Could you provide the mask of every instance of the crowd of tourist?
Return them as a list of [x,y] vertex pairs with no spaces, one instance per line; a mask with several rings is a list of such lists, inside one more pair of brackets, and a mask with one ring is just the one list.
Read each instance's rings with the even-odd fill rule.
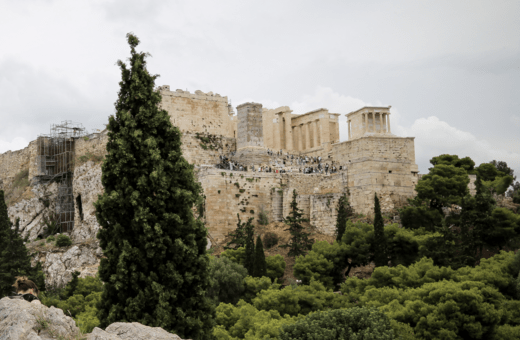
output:
[[[237,171],[247,171],[273,173],[286,173],[297,172],[303,174],[332,174],[337,172],[343,170],[342,166],[337,167],[334,161],[328,162],[324,162],[321,156],[316,156],[312,157],[290,154],[283,154],[282,150],[278,151],[267,149],[267,155],[277,157],[274,162],[274,164],[266,165],[260,165],[256,166],[252,164],[248,167],[247,165],[234,161],[227,157],[222,155],[219,156],[220,162],[215,166],[219,169]],[[229,157],[233,157],[236,152],[231,152]]]

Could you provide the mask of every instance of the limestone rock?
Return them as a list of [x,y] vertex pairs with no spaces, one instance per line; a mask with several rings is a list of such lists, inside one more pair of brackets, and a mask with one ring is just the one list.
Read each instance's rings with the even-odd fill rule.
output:
[[[18,217],[20,220],[20,229],[22,232],[22,237],[29,236],[29,241],[35,240],[43,231],[44,226],[43,221],[44,217],[49,216],[55,209],[55,198],[57,191],[57,183],[52,183],[50,184],[36,184],[31,190],[35,197],[29,199],[25,199],[9,207],[8,208],[8,214],[11,221],[14,222]],[[47,206],[43,202],[48,202]]]
[[[97,221],[95,214],[94,202],[98,200],[98,195],[102,195],[104,191],[101,181],[102,170],[101,169],[101,163],[97,163],[90,161],[74,169],[73,193],[75,200],[75,219],[74,228],[71,237],[75,241],[82,241],[90,239],[95,239],[100,226]],[[81,205],[81,215],[80,209],[79,205]]]
[[46,253],[43,261],[40,257],[40,260],[43,264],[42,268],[46,277],[46,285],[52,287],[64,287],[72,278],[72,274],[75,270],[80,272],[80,277],[95,276],[100,262],[100,256],[97,256],[99,248],[96,243],[91,244],[86,244],[74,245],[68,250]]
[[131,323],[114,323],[108,326],[105,331],[102,330],[96,327],[87,337],[87,340],[161,340],[182,340],[180,337],[174,334],[170,333],[159,327],[149,327],[136,322]]
[[0,300],[0,340],[10,340],[27,339],[36,340],[63,338],[67,339],[72,338],[79,334],[79,330],[74,321],[71,317],[65,315],[61,309],[51,307],[49,308],[40,304],[30,303],[24,300],[12,299],[6,297]]

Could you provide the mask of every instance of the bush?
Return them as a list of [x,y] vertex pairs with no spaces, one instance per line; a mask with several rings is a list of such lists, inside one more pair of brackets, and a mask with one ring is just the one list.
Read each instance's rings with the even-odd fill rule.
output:
[[71,246],[72,242],[69,236],[61,234],[62,235],[58,235],[56,239],[56,246],[61,247]]
[[52,236],[47,237],[46,242],[49,243],[55,241],[55,237],[51,235]]
[[255,308],[267,311],[274,310],[278,311],[281,315],[287,314],[291,316],[296,316],[300,314],[305,315],[315,311],[330,309],[335,309],[344,308],[352,306],[349,300],[348,296],[336,294],[331,291],[326,289],[324,285],[319,282],[312,279],[310,285],[292,286],[287,286],[280,290],[274,288],[260,291],[252,301]]
[[[269,249],[273,247],[278,244],[279,240],[279,239],[278,235],[272,232],[269,232],[265,234],[263,240],[264,247],[265,249]],[[262,213],[263,212],[259,213],[262,214]]]
[[245,257],[245,247],[240,247],[237,249],[228,249],[224,251],[221,253],[221,257],[225,257],[232,261],[233,262],[239,264],[243,266],[244,265]]
[[243,298],[247,303],[251,303],[252,301],[261,291],[269,289],[277,289],[281,286],[278,284],[272,284],[270,279],[267,277],[257,277],[247,276],[244,280],[245,289],[244,291]]
[[266,257],[267,269],[267,275],[274,283],[274,280],[279,278],[283,276],[285,271],[286,263],[284,259],[281,255],[277,254],[278,255],[270,256]]
[[211,283],[210,287],[207,291],[207,297],[211,298],[217,305],[220,303],[230,303],[237,304],[239,297],[244,293],[244,279],[248,274],[246,269],[241,265],[232,261],[226,257],[216,258],[211,255],[210,260],[209,275],[211,279]]
[[[269,224],[269,220],[268,215],[264,210],[262,207],[259,213],[259,217],[258,222],[260,225],[267,225]],[[265,237],[264,235],[264,239],[265,241]],[[266,245],[266,249],[268,249],[267,247]]]
[[75,272],[71,281],[66,285],[64,289],[56,289],[43,292],[40,297],[42,303],[48,307],[53,306],[62,309],[66,315],[73,317],[77,325],[83,333],[90,333],[94,327],[98,327],[100,323],[96,316],[97,310],[95,306],[101,299],[103,285],[98,276],[94,277],[78,278],[78,272]]
[[213,328],[213,334],[217,340],[245,339],[247,333],[247,339],[278,339],[280,334],[281,327],[285,324],[293,323],[297,318],[290,317],[286,315],[283,317],[276,310],[264,311],[259,310],[241,299],[236,306],[229,304],[220,304],[216,309],[216,316],[217,326]]
[[394,339],[394,331],[391,326],[390,320],[385,314],[374,308],[358,308],[354,307],[349,309],[342,309],[327,311],[321,311],[312,313],[292,324],[283,325],[280,334],[280,339],[285,340],[337,339],[340,340],[357,339],[370,340],[390,340]]

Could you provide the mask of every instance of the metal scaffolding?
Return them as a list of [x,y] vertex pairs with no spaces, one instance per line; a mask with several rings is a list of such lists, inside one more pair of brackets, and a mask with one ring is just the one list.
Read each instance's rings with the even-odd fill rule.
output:
[[55,210],[57,219],[56,223],[60,228],[61,232],[69,232],[73,230],[74,224],[74,201],[72,183],[74,169],[75,153],[75,139],[86,136],[87,132],[81,123],[75,123],[71,121],[64,121],[60,124],[51,124],[50,135],[39,135],[37,141],[37,172],[36,176],[40,183],[48,183],[55,181],[58,185],[58,190],[56,199]]

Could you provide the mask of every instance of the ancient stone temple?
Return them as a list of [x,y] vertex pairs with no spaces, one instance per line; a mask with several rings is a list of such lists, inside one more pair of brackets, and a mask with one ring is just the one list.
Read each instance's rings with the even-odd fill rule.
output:
[[[373,194],[377,191],[384,211],[392,213],[414,195],[414,186],[418,179],[418,169],[415,163],[414,137],[399,137],[390,132],[390,107],[365,107],[347,114],[347,124],[339,126],[339,113],[330,113],[325,107],[297,115],[287,105],[273,109],[264,108],[261,103],[244,103],[236,107],[236,113],[227,97],[209,92],[196,91],[192,93],[182,90],[171,91],[168,85],[157,87],[162,97],[161,107],[168,112],[171,122],[182,131],[182,149],[184,157],[195,166],[195,173],[203,189],[205,199],[204,216],[212,241],[219,242],[236,227],[238,213],[243,221],[252,216],[256,222],[261,212],[266,213],[270,221],[281,221],[288,213],[293,189],[298,193],[298,203],[304,214],[317,229],[326,234],[334,234],[337,202],[342,193],[350,192],[350,202],[357,213],[371,214],[373,210]],[[71,172],[71,208],[73,212],[73,230],[66,230],[76,239],[94,238],[99,227],[95,217],[93,204],[101,192],[101,160],[106,152],[107,134],[105,130],[98,133],[87,134],[74,139],[73,145],[76,162]],[[37,142],[31,142],[27,149],[0,154],[0,180],[5,190],[9,190],[17,173],[27,169],[31,181],[36,174],[35,170],[39,155]],[[41,233],[41,220],[46,208],[41,205],[43,199],[37,197],[23,200],[8,206],[11,219],[20,217],[23,231],[33,239]],[[58,193],[40,193],[55,207]],[[348,130],[348,141],[339,142],[339,128]]]

